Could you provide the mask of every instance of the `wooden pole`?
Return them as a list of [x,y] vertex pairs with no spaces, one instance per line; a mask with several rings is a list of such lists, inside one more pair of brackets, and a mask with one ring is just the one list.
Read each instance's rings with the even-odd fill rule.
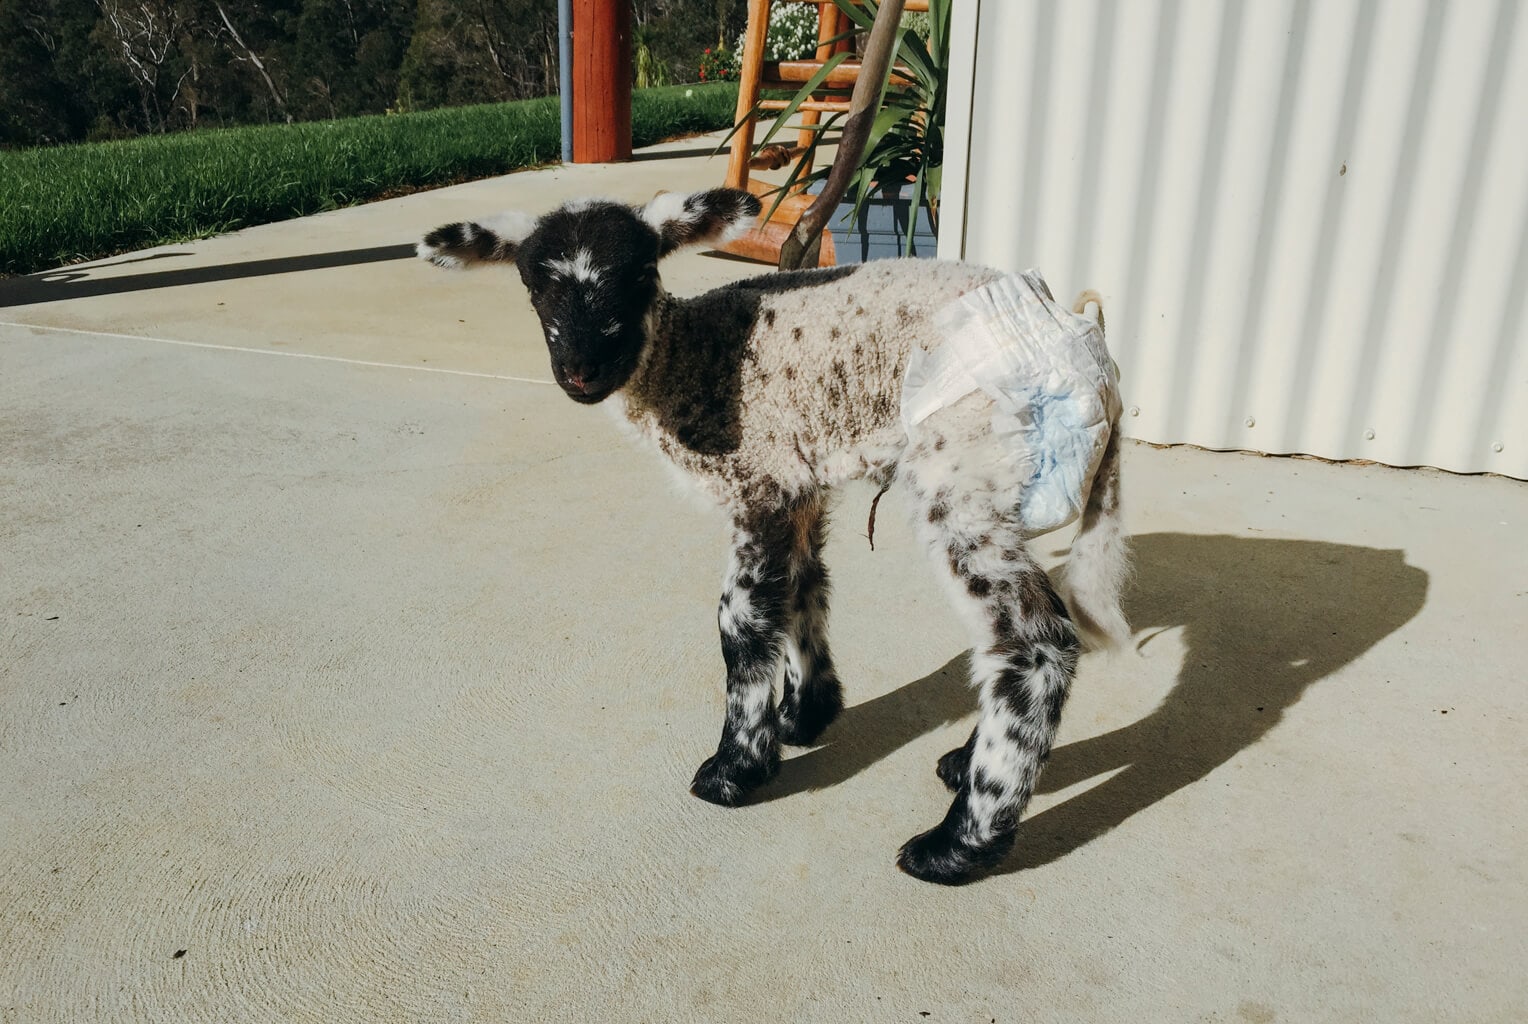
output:
[[573,0],[573,72],[574,120],[573,163],[600,163],[631,159],[632,151],[631,120],[632,80],[632,6],[629,0]]

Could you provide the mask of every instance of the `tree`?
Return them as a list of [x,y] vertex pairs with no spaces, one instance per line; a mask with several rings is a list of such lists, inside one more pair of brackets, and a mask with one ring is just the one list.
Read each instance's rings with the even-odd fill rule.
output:
[[63,142],[122,130],[123,114],[135,123],[136,91],[110,55],[91,39],[99,14],[94,0],[0,0],[0,145],[32,145]]
[[415,3],[402,0],[303,0],[295,25],[295,39],[288,58],[294,75],[288,97],[304,117],[336,117],[381,112],[391,105],[397,93],[399,71],[414,28]]
[[[35,145],[201,126],[302,120],[551,95],[559,89],[557,0],[0,0],[0,146]],[[736,37],[744,18],[744,0],[632,0],[642,46],[645,81],[693,81],[702,49]]]
[[154,132],[165,132],[169,126],[169,117],[181,99],[181,91],[193,68],[183,59],[180,44],[189,27],[187,5],[173,0],[95,0],[102,16],[96,31],[108,50],[116,57],[138,91],[145,129]]
[[224,31],[232,45],[231,53],[235,61],[250,65],[259,75],[270,95],[275,106],[286,123],[292,123],[293,119],[289,110],[282,90],[273,78],[265,62],[240,32],[233,22],[224,3],[214,1],[212,5],[217,14],[222,29],[214,27],[212,36],[216,40],[222,40]]
[[412,108],[549,95],[557,90],[557,21],[555,0],[419,0],[411,45],[403,64],[399,92],[402,105]]
[[746,19],[746,6],[743,0],[634,0],[635,21],[653,60],[664,67],[674,81],[696,81],[700,54],[707,48],[726,48],[742,32]]

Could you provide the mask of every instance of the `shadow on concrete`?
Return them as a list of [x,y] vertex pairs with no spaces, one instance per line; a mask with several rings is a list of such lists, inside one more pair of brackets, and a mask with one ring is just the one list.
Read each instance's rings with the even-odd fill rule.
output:
[[[753,797],[761,803],[812,790],[826,788],[845,782],[920,736],[974,713],[977,697],[968,684],[968,653],[962,653],[928,676],[886,694],[845,709],[825,734],[825,745],[786,760],[779,775]],[[943,814],[943,806],[930,809],[931,825]]]
[[[644,162],[693,157],[714,157],[726,159],[730,151],[730,140],[719,144],[715,143],[680,149],[660,149],[655,147],[635,150],[629,159],[633,162]],[[842,129],[834,128],[824,133],[819,141],[820,147],[830,147],[838,145],[842,136]],[[778,135],[776,141],[790,140],[788,144],[795,145],[797,136],[795,130],[782,130]],[[762,126],[757,132],[760,139],[769,128]],[[823,162],[820,156],[819,165]]]
[[[81,268],[69,268],[0,280],[0,308],[170,287],[208,283],[413,258],[415,249],[411,243],[367,248],[103,277],[91,277],[94,270],[118,264],[95,264]],[[164,253],[122,262],[159,259],[182,254]]]
[[[1415,616],[1425,603],[1428,574],[1405,562],[1403,552],[1321,542],[1165,533],[1134,537],[1136,579],[1127,596],[1127,613],[1139,635],[1182,628],[1185,653],[1176,685],[1152,713],[1124,728],[1056,748],[1040,781],[1040,792],[1055,792],[1115,771],[1117,775],[1023,822],[1016,849],[1002,870],[1017,871],[1058,860],[1178,790],[1205,777],[1269,732],[1312,684],[1353,661]],[[966,683],[967,656],[962,654],[931,675],[847,710],[827,734],[829,744],[789,760],[763,800],[843,782],[922,734],[972,713],[975,701]],[[1120,658],[1109,665],[1113,672],[1130,672],[1130,659]],[[943,807],[929,809],[930,826],[942,815]]]
[[726,157],[728,150],[724,147],[717,148],[714,144],[680,149],[650,149],[634,151],[630,158],[630,162],[648,162],[682,158],[705,157]]

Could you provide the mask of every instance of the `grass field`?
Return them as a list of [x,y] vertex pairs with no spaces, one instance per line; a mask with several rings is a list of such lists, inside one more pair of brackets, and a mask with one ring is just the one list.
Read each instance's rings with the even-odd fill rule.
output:
[[[547,99],[327,122],[200,131],[114,142],[0,152],[0,273],[17,274],[315,213],[397,193],[494,175],[559,159],[560,125],[557,99]],[[720,84],[638,90],[633,99],[633,137],[639,147],[673,136],[728,127],[734,116],[736,85]]]

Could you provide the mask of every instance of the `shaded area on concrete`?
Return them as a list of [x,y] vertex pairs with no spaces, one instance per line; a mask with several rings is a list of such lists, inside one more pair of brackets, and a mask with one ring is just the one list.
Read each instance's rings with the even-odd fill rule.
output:
[[1404,552],[1313,541],[1155,533],[1132,538],[1138,571],[1127,597],[1127,613],[1135,630],[1148,633],[1183,627],[1187,649],[1175,687],[1151,715],[1125,727],[1056,748],[1040,781],[1040,792],[1054,792],[1121,768],[1126,769],[1097,786],[1025,821],[1011,870],[1046,864],[1071,852],[1167,796],[1203,778],[1274,729],[1311,686],[1354,661],[1421,612],[1428,589],[1428,573],[1406,562]]
[[[81,270],[66,269],[0,280],[0,308],[188,285],[202,284],[352,266],[413,258],[415,254],[413,244],[398,244],[204,266],[182,268],[127,275],[94,277],[89,273],[99,267],[118,264],[96,264]],[[166,258],[180,254],[166,253],[140,258],[145,260]]]
[[[1199,780],[1265,736],[1313,684],[1353,661],[1420,612],[1427,592],[1428,574],[1406,563],[1403,552],[1321,542],[1153,532],[1132,539],[1137,571],[1127,597],[1127,612],[1144,645],[1161,629],[1184,628],[1188,649],[1175,687],[1151,714],[1127,726],[1055,748],[1037,789],[1048,794],[1124,769],[1093,788],[1024,821],[1008,870],[1037,867],[1069,854],[1167,796]],[[842,784],[920,736],[968,716],[975,701],[967,682],[968,654],[962,654],[927,676],[846,710],[826,735],[824,745],[792,759],[758,799],[768,801]],[[1122,659],[1110,665],[1114,673],[1129,673],[1130,664]]]
[[719,150],[713,146],[676,149],[637,151],[628,159],[632,162],[644,162],[661,161],[679,158],[708,158],[719,155],[724,156],[726,150]]

